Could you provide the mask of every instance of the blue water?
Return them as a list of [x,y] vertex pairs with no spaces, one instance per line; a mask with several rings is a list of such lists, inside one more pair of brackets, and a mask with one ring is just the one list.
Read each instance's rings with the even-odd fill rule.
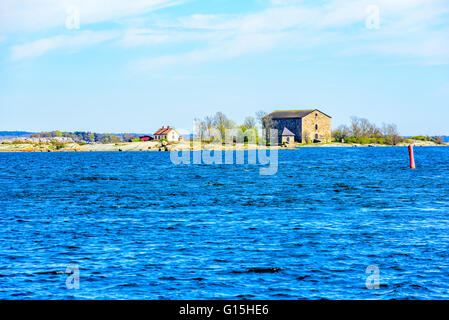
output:
[[[258,165],[172,165],[167,152],[0,153],[0,299],[329,299],[449,299],[449,148],[415,148],[417,169],[409,170],[407,148],[303,148],[299,150],[280,150],[278,174],[260,177]],[[80,274],[79,289],[67,290],[65,272],[68,265],[78,266]],[[369,290],[366,286],[366,268],[372,265],[379,269],[380,288]]]

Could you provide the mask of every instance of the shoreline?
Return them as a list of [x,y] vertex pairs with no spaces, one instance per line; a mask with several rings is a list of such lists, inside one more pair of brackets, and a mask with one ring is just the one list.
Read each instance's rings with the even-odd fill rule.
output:
[[0,152],[103,152],[108,152],[112,151],[121,152],[133,151],[152,152],[183,151],[224,151],[231,150],[235,151],[254,150],[266,150],[270,149],[285,150],[293,150],[303,148],[345,148],[392,147],[406,147],[411,144],[417,147],[448,147],[449,144],[438,144],[426,141],[415,141],[412,143],[401,143],[395,146],[390,145],[368,144],[331,143],[321,144],[295,144],[287,147],[279,146],[271,146],[245,145],[241,144],[220,146],[214,145],[192,145],[188,142],[179,143],[165,146],[161,146],[158,142],[151,141],[149,142],[130,142],[114,144],[94,144],[82,145],[75,143],[70,143],[61,148],[56,148],[48,144],[44,145],[40,144],[25,143],[21,144],[0,144]]

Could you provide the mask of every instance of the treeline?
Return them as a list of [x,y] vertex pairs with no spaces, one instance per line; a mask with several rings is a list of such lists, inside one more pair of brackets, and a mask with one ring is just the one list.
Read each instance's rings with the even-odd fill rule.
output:
[[238,124],[234,121],[230,119],[222,112],[218,112],[213,115],[202,118],[195,118],[194,125],[194,129],[196,137],[202,140],[206,140],[211,137],[211,133],[214,129],[218,131],[223,139],[225,137],[225,133],[227,129],[232,129],[236,128],[241,129],[241,133],[242,132],[253,129],[257,136],[258,133],[258,124],[262,124],[262,119],[268,114],[263,111],[259,111],[253,116],[247,116],[241,124]]
[[[333,140],[337,142],[368,144],[396,145],[407,140],[407,139],[399,135],[398,129],[395,124],[384,124],[380,127],[376,126],[375,124],[364,118],[352,117],[349,126],[343,125],[334,130],[332,133]],[[413,140],[430,141],[439,144],[443,144],[443,139],[439,136],[434,137],[424,136],[409,137]]]
[[395,145],[404,141],[404,138],[399,135],[397,127],[395,124],[383,124],[381,128],[375,125],[375,124],[364,118],[352,117],[351,120],[350,125],[343,125],[334,130],[332,134],[334,141],[339,142],[352,143],[369,144],[378,143],[376,144]]
[[[50,132],[43,132],[36,134],[32,134],[30,138],[48,138],[50,139],[59,137],[70,138],[75,142],[82,143],[116,143],[123,142],[123,137],[128,134],[124,134],[121,136],[115,134],[103,133],[104,134],[89,132],[80,132],[82,131],[70,132],[52,131]],[[127,136],[131,137],[130,135]]]

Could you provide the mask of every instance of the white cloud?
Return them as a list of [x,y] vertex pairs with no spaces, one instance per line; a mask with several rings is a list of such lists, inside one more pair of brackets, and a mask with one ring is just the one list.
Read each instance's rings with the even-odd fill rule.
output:
[[23,44],[14,46],[11,49],[11,59],[15,61],[23,59],[38,57],[51,50],[62,48],[78,49],[82,47],[89,46],[115,38],[117,34],[113,32],[101,32],[83,31],[74,36],[62,35],[46,38]]
[[398,39],[389,41],[385,41],[377,43],[373,43],[366,45],[362,45],[352,50],[352,54],[362,54],[367,52],[383,56],[395,57],[410,61],[420,62],[427,65],[449,64],[449,42],[445,39],[449,39],[449,30],[434,32],[430,32],[414,37],[414,39],[408,39],[402,40]]
[[179,4],[186,0],[136,0],[132,1],[122,0],[99,0],[95,1],[85,0],[31,0],[27,1],[3,0],[0,4],[0,28],[1,32],[25,33],[28,37],[30,32],[36,32],[54,27],[65,27],[68,8],[77,8],[80,14],[80,31],[74,35],[66,35],[62,34],[16,45],[11,48],[11,60],[15,61],[28,58],[38,57],[54,49],[65,48],[78,49],[118,37],[119,31],[88,31],[88,25],[94,23],[129,17],[135,15],[142,14],[165,7]]
[[126,30],[123,35],[120,41],[121,44],[127,47],[130,47],[144,45],[151,45],[160,44],[168,42],[180,42],[199,41],[210,40],[214,36],[209,33],[204,33],[192,31],[187,31],[181,32],[174,30],[163,31],[155,29],[133,29],[135,28]]
[[[182,43],[194,48],[189,51],[181,51],[178,46],[175,53],[151,57],[132,63],[137,69],[146,70],[180,64],[222,60],[277,48],[290,48],[300,51],[306,48],[335,45],[335,49],[328,54],[346,54],[414,57],[428,63],[447,63],[447,33],[441,26],[447,26],[446,18],[449,13],[449,5],[446,0],[332,0],[317,2],[294,0],[271,0],[272,6],[259,12],[244,14],[196,14],[166,21],[146,21],[141,14],[166,6],[178,4],[186,0],[138,0],[134,1],[106,0],[92,1],[84,0],[62,1],[53,0],[23,1],[4,0],[0,4],[0,28],[7,30],[37,30],[59,25],[64,26],[67,5],[79,7],[81,15],[81,31],[86,24],[117,19],[121,21],[140,21],[128,30],[109,33],[104,31],[89,32],[83,31],[74,36],[60,35],[14,46],[10,52],[13,60],[36,57],[51,50],[65,47],[78,48],[116,38],[119,45],[126,47],[147,46],[161,46],[166,43]],[[380,30],[369,30],[365,29],[366,7],[375,4],[380,8]]]
[[0,30],[3,32],[38,31],[54,27],[64,27],[67,16],[67,7],[74,7],[78,9],[80,14],[81,25],[85,25],[105,21],[109,21],[120,18],[145,13],[165,7],[175,5],[183,2],[185,0],[134,0],[132,1],[124,0],[32,0],[2,0],[0,3]]
[[449,5],[444,0],[375,0],[380,10],[381,28],[377,30],[365,29],[366,7],[374,1],[338,0],[328,1],[323,5],[308,6],[303,1],[280,1],[272,1],[275,6],[259,12],[243,15],[194,15],[178,19],[177,23],[165,25],[166,30],[176,29],[176,33],[169,31],[164,39],[164,25],[160,26],[158,33],[158,40],[169,42],[186,36],[192,30],[203,34],[206,41],[198,45],[197,49],[186,52],[154,57],[135,62],[134,66],[139,70],[153,69],[188,63],[188,64],[228,59],[242,55],[278,47],[288,47],[295,45],[298,50],[312,46],[324,46],[330,44],[338,44],[342,47],[338,53],[403,57],[411,57],[419,59],[425,63],[448,63],[447,44],[447,33],[443,31],[435,31],[441,24],[448,23],[444,20],[449,11]]
[[280,34],[258,33],[260,34],[243,35],[237,38],[223,42],[222,44],[218,43],[214,45],[184,53],[179,54],[167,55],[137,61],[132,64],[134,70],[145,71],[177,65],[181,65],[196,64],[211,61],[216,61],[230,59],[246,54],[259,52],[273,47],[273,45],[279,41],[281,37]]

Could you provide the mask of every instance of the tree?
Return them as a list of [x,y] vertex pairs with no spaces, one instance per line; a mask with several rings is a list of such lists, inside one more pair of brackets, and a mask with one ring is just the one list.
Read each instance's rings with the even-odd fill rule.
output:
[[435,136],[434,138],[433,136],[433,141],[434,139],[435,143],[439,144],[443,144],[444,142],[443,138],[440,136]]
[[52,134],[53,137],[62,137],[63,135],[61,131],[57,130],[55,131],[53,131]]
[[347,139],[350,135],[351,137],[351,130],[346,125],[342,125],[337,128],[338,129],[333,130],[332,135],[332,136],[335,142],[336,141],[340,142],[344,139]]
[[375,129],[375,126],[371,124],[368,120],[364,118],[360,118],[358,121],[360,132],[361,137],[368,137],[374,134]]
[[261,110],[257,112],[256,113],[255,115],[258,122],[261,126],[263,128],[267,128],[270,123],[268,123],[272,120],[266,115],[268,115],[266,111]]
[[270,140],[270,128],[272,128],[273,124],[272,118],[268,116],[267,112],[261,110],[257,112],[256,113],[256,118],[259,122],[262,128],[262,136],[264,136],[267,141]]
[[397,125],[393,124],[383,124],[381,131],[384,136],[389,144],[395,145],[402,141],[403,139],[404,138],[400,137],[398,132]]
[[48,132],[41,132],[40,135],[42,138],[51,138],[51,134]]
[[222,138],[223,140],[225,137],[225,135],[226,129],[230,129],[234,126],[233,122],[226,117],[222,112],[217,112],[214,117],[213,124],[215,128],[219,131]]
[[207,129],[205,121],[198,118],[195,118],[194,123],[194,132],[196,135],[202,142],[204,138],[205,138]]
[[250,129],[256,127],[256,121],[253,116],[249,116],[247,117],[246,117],[242,126],[245,130],[248,129]]
[[211,135],[211,129],[213,128],[214,122],[214,118],[211,116],[206,116],[203,121],[206,130],[206,134],[209,138]]
[[259,121],[259,123],[262,123],[263,118],[267,115],[267,112],[266,112],[262,110],[259,111],[258,110],[255,114],[255,118],[256,116],[257,121]]
[[351,135],[357,139],[369,137],[373,135],[378,131],[377,127],[373,124],[371,124],[366,118],[351,117],[351,122],[350,127]]
[[90,131],[87,135],[87,142],[91,142],[91,143],[95,142],[95,134],[91,132]]
[[105,133],[100,141],[102,143],[118,143],[122,142],[122,140],[119,136],[112,134]]
[[127,133],[123,133],[122,136],[124,141],[132,141],[133,137],[133,136]]

